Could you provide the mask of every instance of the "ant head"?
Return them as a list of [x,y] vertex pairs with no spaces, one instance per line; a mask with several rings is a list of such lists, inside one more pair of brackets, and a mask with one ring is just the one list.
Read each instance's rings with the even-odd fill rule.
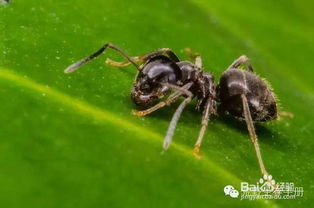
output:
[[169,87],[161,84],[162,83],[176,84],[177,80],[179,80],[181,76],[180,68],[173,62],[168,58],[164,56],[156,56],[143,65],[137,75],[136,80],[131,93],[131,97],[136,104],[142,106],[147,106],[151,104],[155,101],[167,94],[170,90]]
[[136,104],[143,107],[148,106],[155,102],[157,100],[161,98],[170,91],[168,87],[166,86],[161,85],[160,82],[162,82],[162,79],[158,79],[158,81],[154,79],[150,79],[148,75],[140,71],[136,79],[136,83],[133,86],[131,93],[131,97],[135,104]]

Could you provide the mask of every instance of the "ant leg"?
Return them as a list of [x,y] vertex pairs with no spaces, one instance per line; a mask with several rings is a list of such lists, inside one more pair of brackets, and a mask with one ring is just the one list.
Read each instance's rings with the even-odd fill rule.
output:
[[244,63],[244,65],[245,63],[249,71],[253,72],[253,68],[247,56],[243,55],[241,56],[232,63],[227,69],[228,70],[233,68],[237,68],[242,64]]
[[257,136],[255,130],[251,115],[249,108],[248,102],[246,97],[243,93],[241,96],[242,100],[244,115],[247,126],[250,136],[252,142],[254,146],[257,157],[261,172],[264,175],[268,175],[263,162],[260,150]]
[[133,115],[140,116],[144,116],[149,114],[167,105],[169,105],[178,99],[182,94],[177,92],[171,94],[166,100],[162,101],[151,107],[145,110],[140,111],[134,110],[132,111]]
[[195,65],[199,68],[201,69],[202,67],[202,61],[201,56],[197,53],[193,52],[191,48],[185,48],[184,51],[189,58],[190,60],[194,61]]
[[205,107],[203,111],[202,120],[201,124],[202,124],[201,130],[200,130],[198,138],[194,146],[194,148],[193,153],[195,157],[200,158],[201,156],[200,152],[199,150],[207,127],[209,119],[209,116],[212,114],[214,114],[214,110],[215,111],[213,107],[215,105],[213,99],[209,97],[206,103]]
[[175,92],[169,96],[166,100],[160,102],[150,108],[147,109],[142,111],[138,111],[134,110],[133,113],[134,115],[139,116],[144,116],[149,114],[167,105],[169,105],[175,101],[181,96],[184,94],[190,95],[191,94],[188,90],[192,85],[192,83],[188,83],[182,87],[179,87],[168,84],[162,83],[160,83],[166,86],[170,87],[176,90],[176,92]]
[[190,96],[188,96],[179,106],[175,112],[173,116],[167,131],[167,133],[164,140],[163,146],[164,150],[167,150],[169,147],[172,140],[175,129],[182,112],[187,104],[192,100],[192,97]]
[[193,96],[191,92],[187,90],[194,84],[191,82],[190,82],[181,87],[177,86],[173,84],[160,82],[161,85],[166,86],[177,91],[181,92],[181,94],[185,94],[185,95],[193,97],[191,96]]
[[278,120],[281,120],[282,117],[287,117],[291,119],[294,117],[294,114],[290,112],[286,111],[279,111],[278,114]]
[[195,64],[197,68],[201,69],[202,67],[202,60],[201,55],[200,57],[199,55],[195,57]]
[[84,64],[85,64],[90,61],[102,54],[107,48],[110,48],[116,51],[126,58],[129,62],[131,62],[139,71],[139,66],[133,61],[131,57],[130,57],[122,50],[113,44],[111,43],[107,43],[94,53],[89,56],[82,59],[74,63],[65,69],[64,73],[70,73],[74,71],[78,68]]

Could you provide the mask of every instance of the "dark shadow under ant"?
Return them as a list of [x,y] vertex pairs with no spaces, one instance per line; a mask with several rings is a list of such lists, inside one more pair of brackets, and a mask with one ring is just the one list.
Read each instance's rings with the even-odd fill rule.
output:
[[[276,98],[272,90],[264,80],[256,75],[247,57],[243,55],[234,61],[221,76],[219,84],[215,87],[214,82],[214,78],[211,74],[204,71],[202,67],[202,60],[199,54],[194,54],[187,48],[187,52],[194,62],[180,61],[178,57],[168,48],[164,48],[141,56],[131,57],[112,43],[108,43],[91,55],[76,62],[65,69],[65,73],[72,72],[82,65],[101,55],[108,47],[116,51],[126,58],[128,62],[116,62],[107,58],[106,63],[112,66],[119,67],[124,67],[132,64],[138,71],[135,81],[131,91],[131,97],[135,104],[148,109],[137,111],[133,111],[134,115],[141,116],[147,115],[161,108],[171,104],[181,97],[185,98],[176,110],[172,118],[164,140],[163,147],[166,151],[171,143],[176,126],[181,114],[185,107],[192,99],[196,98],[196,109],[202,110],[202,118],[201,127],[198,138],[195,144],[193,153],[196,157],[200,157],[199,150],[203,139],[210,115],[219,115],[227,112],[233,116],[245,120],[250,137],[253,144],[261,171],[264,176],[271,178],[265,168],[262,158],[256,133],[253,122],[265,122],[273,120],[278,117]],[[152,105],[155,101],[159,100],[167,95],[168,97],[156,104]]]

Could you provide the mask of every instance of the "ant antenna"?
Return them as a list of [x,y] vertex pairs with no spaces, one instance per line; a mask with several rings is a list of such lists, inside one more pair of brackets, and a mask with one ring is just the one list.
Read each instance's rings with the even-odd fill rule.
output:
[[70,73],[74,71],[80,67],[81,66],[87,63],[95,58],[96,58],[100,55],[108,48],[110,48],[116,51],[122,55],[123,56],[139,70],[139,66],[132,60],[133,59],[126,54],[128,53],[126,53],[119,48],[113,44],[111,43],[107,43],[94,53],[89,56],[82,59],[74,63],[68,67],[63,71],[66,73]]

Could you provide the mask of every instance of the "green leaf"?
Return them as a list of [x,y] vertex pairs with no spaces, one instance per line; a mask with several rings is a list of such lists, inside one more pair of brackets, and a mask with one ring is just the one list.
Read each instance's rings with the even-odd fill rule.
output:
[[[305,1],[272,1],[268,0],[242,1],[194,0],[146,1],[142,0],[118,1],[75,1],[29,0],[0,5],[0,113],[0,207],[223,207],[310,207],[313,202],[313,126],[313,70],[312,57],[314,50],[313,3]],[[217,81],[228,65],[243,53],[249,56],[257,73],[270,82],[280,101],[283,110],[293,112],[294,119],[284,118],[278,121],[256,125],[262,152],[267,169],[277,181],[293,182],[304,189],[304,196],[294,200],[247,200],[233,199],[223,194],[224,185],[232,185],[239,189],[241,180],[255,184],[261,176],[253,147],[249,140],[245,124],[229,116],[211,119],[201,150],[203,155],[199,161],[191,154],[200,126],[201,114],[194,110],[194,102],[185,110],[176,130],[173,143],[167,152],[162,153],[162,141],[172,115],[178,103],[143,118],[131,116],[131,110],[136,108],[129,95],[136,71],[132,66],[120,69],[104,65],[104,58],[110,57],[116,60],[123,59],[112,51],[70,75],[63,74],[63,69],[73,62],[93,52],[106,42],[113,42],[134,56],[165,47],[173,49],[181,59],[186,59],[182,49],[190,47],[202,55],[206,71],[213,73]]]

